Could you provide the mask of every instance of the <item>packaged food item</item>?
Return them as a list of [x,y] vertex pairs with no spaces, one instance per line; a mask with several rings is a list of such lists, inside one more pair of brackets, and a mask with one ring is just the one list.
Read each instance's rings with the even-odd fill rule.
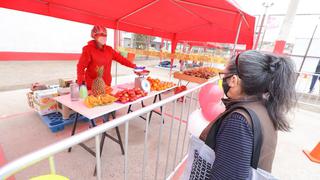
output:
[[87,87],[84,81],[83,80],[81,87],[80,85],[79,96],[81,99],[85,99],[88,95],[88,92]]
[[44,90],[49,88],[44,84],[41,84],[37,82],[35,84],[34,82],[31,86],[30,90],[33,91]]
[[71,100],[74,101],[78,101],[79,99],[79,85],[75,82],[73,82],[70,86],[70,92]]
[[40,115],[44,115],[49,114],[55,112],[57,112],[57,104],[55,100],[53,98],[57,96],[58,96],[58,91],[55,87],[54,89],[50,89],[44,90],[34,91],[33,95],[34,99],[33,100],[34,104],[34,108]]

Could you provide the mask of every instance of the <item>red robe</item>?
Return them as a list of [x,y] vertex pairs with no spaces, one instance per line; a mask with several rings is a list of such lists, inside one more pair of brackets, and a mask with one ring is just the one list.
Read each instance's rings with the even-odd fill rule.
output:
[[102,66],[104,66],[104,71],[103,78],[106,84],[110,86],[112,81],[111,69],[112,61],[113,60],[115,60],[121,64],[135,69],[136,65],[130,62],[130,61],[123,57],[117,52],[112,49],[112,47],[104,45],[102,48],[98,48],[96,44],[95,40],[92,40],[88,42],[88,45],[84,46],[83,49],[82,53],[77,65],[77,78],[79,85],[83,81],[85,81],[88,88],[89,89],[91,89],[92,84],[93,80],[97,77],[97,73],[96,68]]

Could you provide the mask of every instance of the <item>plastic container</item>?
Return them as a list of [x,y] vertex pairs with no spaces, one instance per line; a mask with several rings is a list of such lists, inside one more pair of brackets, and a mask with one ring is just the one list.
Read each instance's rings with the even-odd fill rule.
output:
[[72,82],[72,84],[70,86],[70,91],[71,101],[78,101],[79,99],[79,86],[76,82]]
[[[63,119],[62,114],[60,113],[50,113],[52,114],[43,115],[45,116],[40,116],[42,120],[47,126],[53,133],[64,130],[64,127],[69,125],[73,124],[76,118],[76,114],[74,113],[69,116],[68,119]],[[89,122],[89,119],[88,119],[81,115],[79,115],[78,120],[78,121]]]
[[81,87],[80,85],[79,95],[81,99],[85,99],[88,95],[88,91],[84,81],[83,80]]

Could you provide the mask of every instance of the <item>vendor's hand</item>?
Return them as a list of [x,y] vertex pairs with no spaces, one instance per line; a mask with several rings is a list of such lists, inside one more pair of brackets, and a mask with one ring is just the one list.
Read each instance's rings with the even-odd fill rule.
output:
[[138,70],[144,70],[145,68],[145,66],[137,66],[133,69]]

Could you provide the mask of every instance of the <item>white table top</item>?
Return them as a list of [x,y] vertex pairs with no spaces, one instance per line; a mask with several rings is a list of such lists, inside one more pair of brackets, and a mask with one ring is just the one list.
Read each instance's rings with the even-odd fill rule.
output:
[[[94,119],[109,113],[129,106],[130,105],[134,104],[155,96],[173,89],[175,86],[168,89],[161,91],[151,91],[148,95],[137,100],[132,102],[124,103],[126,104],[115,102],[111,104],[103,106],[97,106],[93,108],[89,108],[85,106],[83,100],[75,101],[71,101],[71,99],[70,94],[66,95],[59,96],[54,98],[55,100],[71,109],[80,114],[90,119]],[[126,83],[128,84],[124,84],[113,87],[113,91],[115,92],[126,88],[133,88],[135,84],[131,83]]]

